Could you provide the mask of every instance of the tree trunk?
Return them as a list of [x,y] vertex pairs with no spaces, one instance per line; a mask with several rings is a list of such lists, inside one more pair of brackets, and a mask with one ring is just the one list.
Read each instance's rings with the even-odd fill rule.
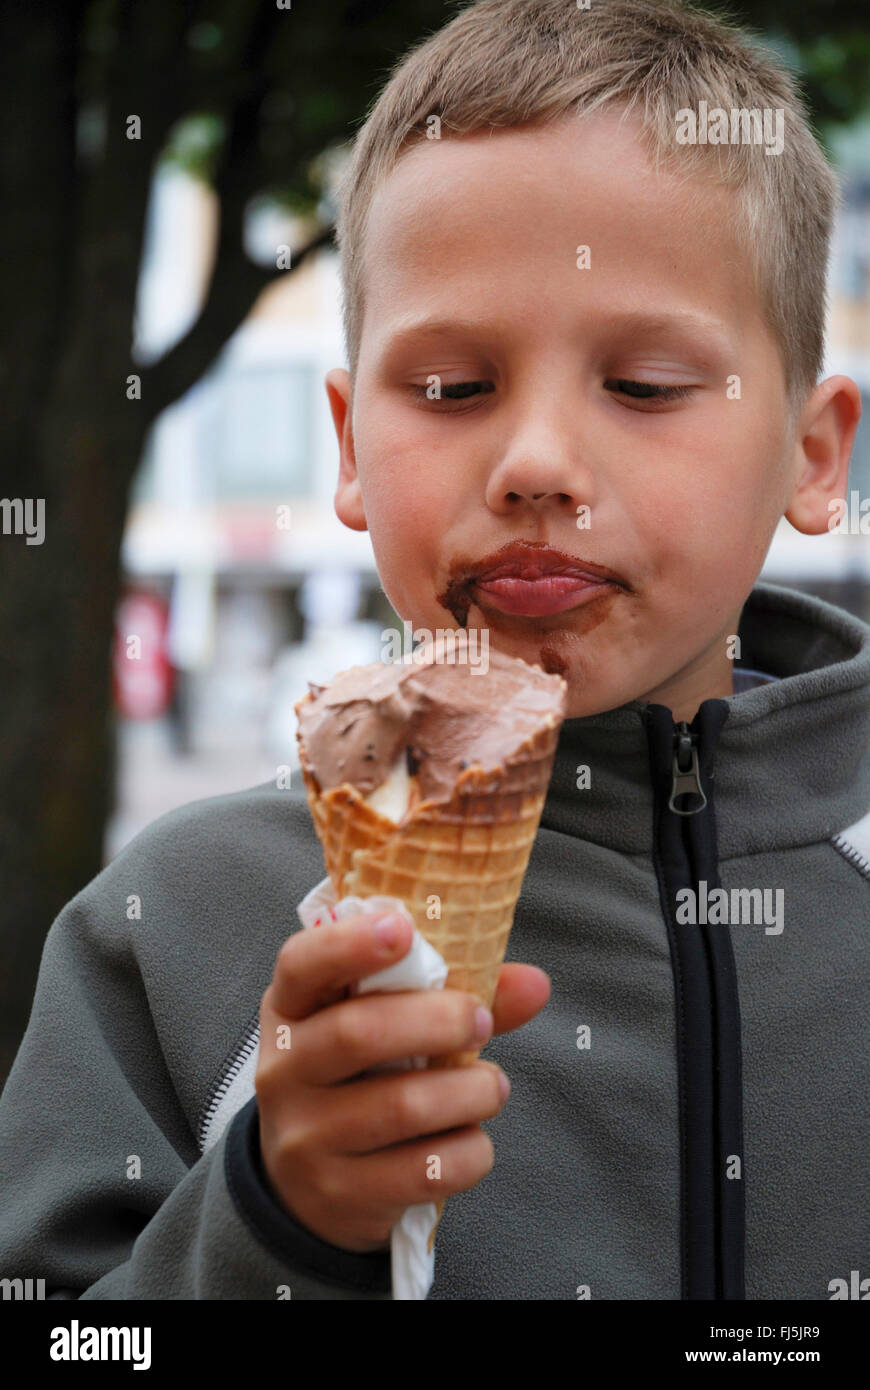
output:
[[[158,361],[146,367],[132,361],[133,317],[151,178],[169,131],[196,87],[187,65],[186,31],[201,9],[201,0],[116,0],[114,38],[100,72],[86,42],[87,0],[47,0],[24,6],[0,0],[0,173],[7,203],[0,224],[0,287],[6,315],[0,377],[0,445],[4,530],[0,537],[0,790],[0,1086],[4,1081],[28,1021],[45,935],[55,916],[102,868],[104,827],[114,801],[115,746],[111,683],[114,616],[120,583],[120,552],[129,491],[149,428],[158,414],[185,393],[206,371],[266,285],[284,271],[254,266],[244,254],[242,232],[247,199],[268,183],[258,142],[259,109],[267,89],[266,68],[284,12],[265,4],[233,12],[233,50],[200,82],[199,93],[226,116],[227,133],[213,181],[221,202],[221,227],[207,303],[193,328]],[[76,150],[76,126],[83,89],[88,83],[105,116],[105,147],[89,154]],[[31,545],[11,524],[44,504],[44,539]],[[330,226],[293,254],[293,270],[334,235]],[[301,140],[296,150],[303,167],[320,146]],[[129,139],[129,116],[140,118],[139,139]],[[139,377],[140,393],[127,391],[132,376]]]

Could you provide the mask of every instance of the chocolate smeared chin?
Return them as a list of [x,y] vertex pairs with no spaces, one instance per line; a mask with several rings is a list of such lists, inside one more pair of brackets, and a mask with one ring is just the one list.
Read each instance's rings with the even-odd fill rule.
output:
[[472,602],[471,583],[468,579],[454,578],[449,583],[443,593],[437,596],[438,602],[451,613],[458,626],[464,629],[467,623],[469,608]]

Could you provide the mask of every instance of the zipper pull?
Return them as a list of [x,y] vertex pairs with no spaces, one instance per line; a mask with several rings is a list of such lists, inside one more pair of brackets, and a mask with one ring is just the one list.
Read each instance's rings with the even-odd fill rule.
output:
[[[672,788],[668,808],[679,815],[691,815],[701,811],[707,803],[707,798],[703,791],[700,779],[697,748],[697,735],[690,731],[687,721],[681,721],[676,727],[674,737],[672,767]],[[684,795],[700,797],[700,804],[683,811],[674,804],[676,798]]]

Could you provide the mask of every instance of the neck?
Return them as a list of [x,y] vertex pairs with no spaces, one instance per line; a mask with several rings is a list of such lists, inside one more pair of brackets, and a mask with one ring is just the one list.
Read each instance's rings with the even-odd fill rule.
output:
[[739,612],[730,619],[726,627],[700,655],[660,684],[638,697],[643,702],[662,704],[671,710],[675,722],[685,721],[691,722],[704,700],[715,698],[728,698],[734,695],[733,674],[733,662],[728,655],[727,639],[729,635],[738,633]]

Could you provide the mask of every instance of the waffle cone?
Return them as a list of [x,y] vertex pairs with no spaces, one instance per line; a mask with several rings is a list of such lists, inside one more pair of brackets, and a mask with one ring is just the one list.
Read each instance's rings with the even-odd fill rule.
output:
[[[475,764],[460,773],[449,802],[419,801],[398,825],[367,805],[362,794],[347,783],[323,792],[300,751],[307,798],[336,897],[388,895],[402,900],[422,936],[441,954],[448,968],[446,987],[470,991],[491,1009],[517,902],[546,797],[561,721],[552,716],[499,767],[488,771]],[[430,1058],[429,1067],[454,1067],[474,1062],[478,1049]]]
[[460,773],[453,795],[448,802],[421,801],[399,826],[367,805],[361,793],[347,783],[323,792],[303,759],[302,766],[309,806],[324,853],[326,867],[337,896],[395,896],[405,904],[418,930],[440,952],[448,967],[448,987],[466,990],[479,996],[488,1007],[492,1005],[516,905],[543,808],[559,731],[555,719],[520,746],[505,765],[489,772],[475,765]]

